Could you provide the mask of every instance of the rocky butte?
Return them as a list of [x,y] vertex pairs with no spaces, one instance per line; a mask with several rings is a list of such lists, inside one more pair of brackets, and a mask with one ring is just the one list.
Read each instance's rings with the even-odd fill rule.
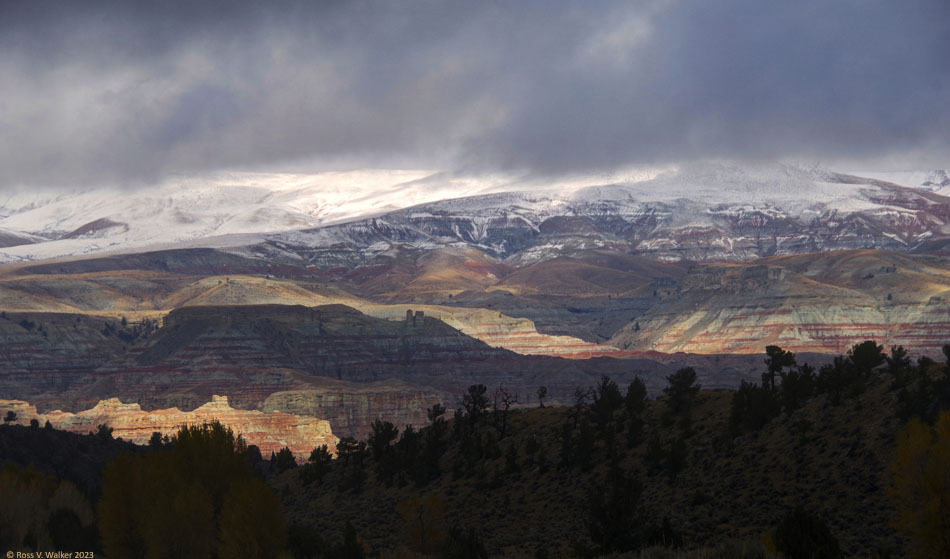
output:
[[75,413],[64,412],[58,410],[43,414],[39,413],[36,407],[22,400],[0,400],[0,415],[13,410],[17,415],[16,424],[27,424],[34,418],[42,425],[48,420],[54,428],[82,434],[97,430],[98,425],[104,424],[113,428],[113,436],[139,444],[147,444],[155,431],[171,436],[183,425],[200,424],[217,420],[229,427],[249,444],[258,446],[265,457],[285,447],[289,448],[298,459],[305,459],[315,447],[326,444],[334,453],[338,439],[332,432],[329,421],[312,417],[278,412],[263,412],[256,410],[241,410],[230,407],[227,397],[215,395],[211,401],[191,411],[182,411],[176,408],[145,411],[136,403],[123,403],[117,398],[102,400],[93,408]]

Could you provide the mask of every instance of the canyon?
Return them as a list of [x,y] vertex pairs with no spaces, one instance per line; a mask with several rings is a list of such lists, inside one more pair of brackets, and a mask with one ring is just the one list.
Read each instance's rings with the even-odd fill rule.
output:
[[[329,421],[336,435],[364,435],[375,418],[395,423],[421,425],[427,422],[426,409],[439,402],[453,409],[469,384],[482,383],[494,390],[502,386],[519,395],[521,405],[533,405],[536,389],[546,386],[550,403],[568,403],[576,387],[593,385],[604,373],[625,384],[638,375],[655,395],[663,387],[664,377],[680,366],[695,364],[706,387],[730,387],[736,378],[752,378],[759,357],[643,354],[627,353],[618,358],[565,359],[551,356],[523,355],[483,343],[420,311],[394,321],[376,318],[339,304],[311,307],[285,305],[201,306],[178,308],[164,317],[161,327],[131,338],[140,325],[109,318],[56,314],[54,323],[41,313],[8,313],[0,325],[19,336],[18,350],[3,356],[0,391],[6,398],[28,401],[42,412],[58,409],[76,411],[93,407],[102,399],[119,398],[148,410],[171,408],[194,410],[216,394],[226,395],[234,408],[307,415]],[[62,368],[72,351],[87,358],[66,371]],[[113,353],[93,351],[95,339],[101,339]],[[35,322],[32,331],[19,324]]]
[[[907,348],[914,355],[938,356],[950,330],[950,265],[944,247],[950,227],[950,199],[944,186],[909,188],[883,179],[788,167],[752,172],[716,167],[647,177],[637,181],[520,192],[474,192],[469,198],[430,199],[403,209],[376,206],[372,217],[330,210],[296,222],[308,229],[270,231],[263,225],[253,233],[143,250],[136,245],[110,254],[98,249],[57,259],[24,257],[0,266],[0,397],[29,403],[41,413],[83,413],[118,398],[130,413],[194,413],[223,396],[234,413],[290,414],[328,422],[334,436],[364,436],[375,418],[413,426],[427,423],[426,410],[437,403],[456,408],[467,386],[478,383],[519,394],[518,406],[536,405],[535,392],[544,385],[551,403],[570,403],[577,388],[594,385],[605,374],[623,384],[639,376],[656,396],[676,369],[692,365],[705,388],[727,388],[758,377],[765,345],[779,345],[819,364],[866,339]],[[73,215],[58,244],[138,233],[122,216],[102,215],[87,222]],[[21,247],[41,246],[56,232],[49,228],[39,236],[13,229],[5,238]]]

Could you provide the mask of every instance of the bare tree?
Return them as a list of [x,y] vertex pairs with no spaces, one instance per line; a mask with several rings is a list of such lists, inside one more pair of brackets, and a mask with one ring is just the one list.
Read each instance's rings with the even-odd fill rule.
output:
[[507,388],[502,386],[495,390],[493,401],[493,406],[495,410],[501,417],[501,425],[499,429],[500,437],[503,438],[507,435],[507,423],[508,411],[512,405],[518,402],[518,395],[510,392]]
[[573,429],[577,428],[580,417],[587,406],[587,401],[594,395],[594,389],[590,387],[583,388],[579,387],[574,390],[574,403],[569,412],[569,417],[573,418]]

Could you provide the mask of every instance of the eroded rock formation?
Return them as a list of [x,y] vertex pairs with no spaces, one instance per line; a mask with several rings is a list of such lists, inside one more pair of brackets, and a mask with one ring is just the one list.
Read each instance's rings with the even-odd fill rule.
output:
[[231,408],[226,396],[214,396],[211,401],[191,411],[182,411],[176,408],[146,411],[137,403],[123,403],[117,398],[102,400],[93,408],[75,413],[59,411],[39,413],[34,405],[18,400],[0,400],[0,413],[5,414],[12,409],[17,415],[16,423],[27,424],[34,418],[43,426],[47,420],[54,428],[81,434],[90,433],[103,424],[113,428],[113,436],[139,444],[147,444],[155,431],[172,436],[181,426],[199,424],[217,420],[228,426],[237,434],[243,436],[249,445],[257,445],[265,457],[284,447],[290,448],[298,459],[305,459],[315,447],[326,444],[334,452],[338,438],[332,433],[329,420],[302,415],[296,415],[275,411],[242,410]]
[[861,341],[872,339],[886,346],[901,345],[915,352],[939,356],[941,346],[950,340],[950,274],[944,266],[933,266],[923,260],[874,251],[844,251],[839,253],[780,257],[743,265],[697,265],[663,301],[615,335],[611,342],[623,349],[705,353],[760,353],[766,345],[773,344],[797,352],[840,354]]

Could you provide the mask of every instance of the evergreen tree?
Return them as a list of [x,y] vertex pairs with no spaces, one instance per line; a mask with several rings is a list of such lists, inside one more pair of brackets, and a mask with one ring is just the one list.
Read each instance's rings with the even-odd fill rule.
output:
[[590,408],[591,418],[600,431],[604,431],[613,420],[615,412],[619,411],[624,404],[624,399],[616,383],[607,376],[602,376],[600,381],[596,387],[593,394],[593,402]]
[[398,437],[399,431],[390,421],[381,421],[378,417],[371,425],[371,432],[367,440],[367,444],[375,461],[379,462],[389,453],[391,445]]
[[647,391],[644,383],[639,377],[635,377],[628,387],[624,398],[624,402],[628,415],[633,416],[639,416],[644,411],[646,403]]
[[906,350],[901,346],[892,346],[890,356],[886,358],[888,371],[894,379],[893,386],[896,387],[903,386],[906,382],[905,374],[911,365],[911,361]]
[[883,346],[877,344],[871,340],[866,341],[855,345],[848,351],[848,355],[856,371],[860,378],[865,380],[869,378],[873,369],[885,362],[886,358],[883,350]]
[[287,470],[298,467],[297,466],[296,460],[291,450],[287,447],[283,447],[276,454],[274,466],[279,474]]
[[480,425],[488,410],[491,403],[486,395],[487,387],[483,383],[469,386],[465,395],[463,395],[462,406],[469,421],[469,425],[472,431],[479,425]]
[[667,377],[668,385],[663,391],[667,398],[667,404],[670,410],[675,414],[683,413],[687,411],[691,408],[702,386],[696,383],[697,376],[695,370],[691,367],[685,367],[680,369],[675,373]]
[[730,427],[733,433],[752,432],[761,428],[779,414],[779,406],[776,392],[769,389],[765,382],[762,386],[742,381],[739,388],[732,395],[730,414]]
[[843,396],[848,392],[855,393],[860,392],[862,385],[854,365],[850,360],[837,355],[831,364],[825,365],[820,369],[817,384],[820,391],[828,394],[832,405],[840,405]]
[[592,488],[588,490],[588,516],[586,522],[588,532],[594,548],[594,553],[600,555],[633,551],[639,548],[643,543],[644,511],[641,501],[643,485],[617,467],[611,467],[602,486]]
[[364,559],[366,556],[366,552],[357,534],[355,529],[349,521],[347,521],[344,530],[343,539],[340,545],[335,548],[333,555],[333,559]]
[[789,371],[780,373],[782,380],[780,398],[782,404],[789,413],[799,408],[806,400],[812,396],[816,388],[817,378],[815,374],[815,369],[806,363],[801,365],[796,368]]
[[763,376],[763,384],[771,390],[775,388],[775,377],[781,373],[786,368],[791,368],[796,366],[796,361],[794,353],[783,350],[778,346],[770,345],[765,348],[767,357],[765,360],[767,367],[767,371]]

